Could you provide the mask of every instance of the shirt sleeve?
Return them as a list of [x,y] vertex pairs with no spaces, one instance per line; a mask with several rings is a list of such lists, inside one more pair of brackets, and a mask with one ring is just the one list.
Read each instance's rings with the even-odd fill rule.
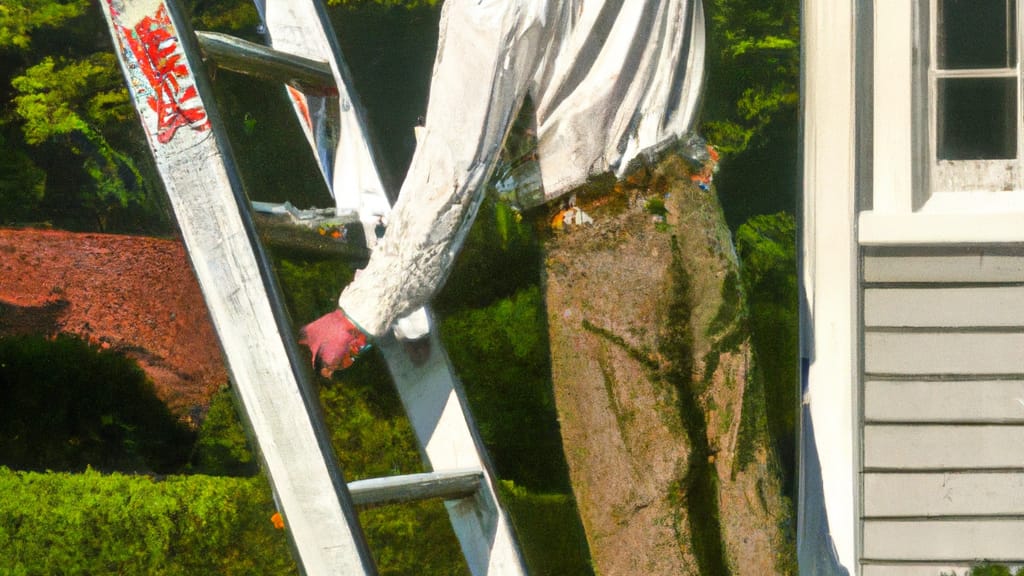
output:
[[531,79],[542,55],[546,33],[543,15],[538,15],[534,4],[547,6],[547,2],[510,2],[506,0],[447,0],[442,10],[439,41],[424,128],[390,219],[387,232],[374,251],[367,266],[341,294],[338,304],[351,319],[372,336],[382,336],[396,319],[426,304],[443,283],[479,206],[488,179],[508,129],[530,87]]

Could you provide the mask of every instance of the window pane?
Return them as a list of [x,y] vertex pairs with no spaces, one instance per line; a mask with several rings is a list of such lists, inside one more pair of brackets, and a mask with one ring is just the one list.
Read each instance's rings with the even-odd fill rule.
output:
[[1000,159],[1016,158],[1016,96],[1016,78],[957,78],[938,80],[937,151],[939,160]]
[[937,65],[939,69],[997,68],[1012,67],[1016,66],[1015,27],[1015,0],[938,0],[938,56]]

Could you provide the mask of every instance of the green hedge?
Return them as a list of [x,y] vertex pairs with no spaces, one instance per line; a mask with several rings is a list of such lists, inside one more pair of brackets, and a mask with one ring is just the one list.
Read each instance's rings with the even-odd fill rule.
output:
[[534,493],[509,481],[501,481],[499,486],[502,500],[512,519],[530,574],[534,576],[558,576],[594,574],[585,533],[580,522],[576,503],[571,495],[555,493]]
[[452,361],[464,385],[483,439],[496,465],[499,476],[538,491],[569,491],[568,470],[564,460],[551,380],[547,329],[542,296],[538,288],[531,287],[485,308],[464,310],[445,319],[441,326],[441,333]]
[[0,464],[19,469],[71,471],[83,470],[88,466],[108,471],[179,473],[189,459],[195,435],[176,418],[155,394],[153,385],[135,361],[119,352],[102,349],[71,335],[61,335],[52,340],[35,335],[0,338]]
[[105,475],[90,469],[80,474],[17,472],[0,466],[0,574],[149,574],[153,575],[236,574],[293,574],[297,572],[287,545],[285,532],[274,529],[269,517],[276,511],[268,487],[262,477],[241,479],[203,476],[174,476],[159,480],[147,476]]
[[782,468],[785,493],[791,497],[795,494],[796,449],[799,406],[798,343],[799,326],[795,219],[787,213],[752,217],[739,228],[736,234],[736,245],[742,264],[741,275],[750,311],[749,322],[756,365],[759,370],[766,404],[768,429]]

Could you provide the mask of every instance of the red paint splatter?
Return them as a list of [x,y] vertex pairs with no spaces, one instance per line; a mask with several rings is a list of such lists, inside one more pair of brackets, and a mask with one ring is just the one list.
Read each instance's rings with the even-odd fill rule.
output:
[[306,96],[301,92],[291,86],[286,86],[288,92],[290,97],[293,101],[298,109],[309,130],[313,130],[313,125],[308,108]]
[[195,86],[190,82],[190,72],[187,66],[176,34],[165,5],[161,4],[154,17],[147,16],[130,28],[121,24],[118,13],[110,0],[108,4],[122,40],[122,49],[126,46],[134,58],[130,58],[145,77],[155,94],[147,98],[147,104],[157,115],[157,138],[160,143],[167,143],[173,138],[179,127],[188,126],[196,130],[203,131],[209,128],[209,121],[201,102],[190,103],[198,97]]

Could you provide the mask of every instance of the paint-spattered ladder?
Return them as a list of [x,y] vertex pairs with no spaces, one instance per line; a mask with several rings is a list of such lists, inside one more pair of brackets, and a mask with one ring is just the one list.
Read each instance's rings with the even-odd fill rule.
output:
[[[238,176],[199,50],[222,66],[288,82],[291,99],[328,184],[338,200],[337,217],[359,219],[366,227],[390,209],[369,147],[359,107],[324,12],[313,0],[269,0],[257,3],[274,44],[272,49],[217,35],[194,36],[172,0],[100,0],[126,77],[227,360],[236,392],[258,444],[275,497],[285,519],[301,570],[310,575],[376,574],[353,506],[442,497],[473,575],[526,574],[508,518],[496,499],[494,479],[462,393],[437,334],[429,330],[428,358],[414,362],[394,337],[379,342],[420,444],[429,473],[345,483],[319,415],[319,401],[298,348],[271,267],[257,239],[249,202]],[[418,324],[430,316],[424,310]]]

